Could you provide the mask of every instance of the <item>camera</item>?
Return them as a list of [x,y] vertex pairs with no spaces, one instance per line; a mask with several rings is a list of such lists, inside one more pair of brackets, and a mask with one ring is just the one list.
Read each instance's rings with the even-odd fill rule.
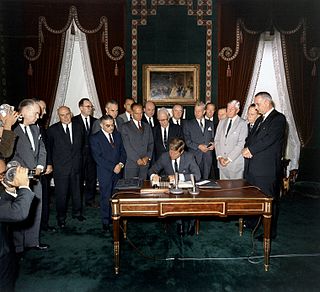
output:
[[14,111],[14,107],[9,105],[10,104],[3,104],[1,105],[0,106],[0,115],[2,115],[2,117],[5,117],[10,114]]
[[[7,185],[10,185],[10,181],[11,183],[13,181],[16,174],[17,167],[21,166],[21,164],[17,161],[9,161],[11,162],[8,162],[6,169],[7,168],[4,179],[4,183]],[[36,170],[34,169],[30,170],[28,170],[28,178],[31,179],[35,179]]]
[[[12,114],[14,111],[14,106],[12,106],[8,104],[4,104],[0,105],[0,115],[3,117],[5,117]],[[20,114],[18,117],[18,121],[20,121],[21,122],[23,118]]]

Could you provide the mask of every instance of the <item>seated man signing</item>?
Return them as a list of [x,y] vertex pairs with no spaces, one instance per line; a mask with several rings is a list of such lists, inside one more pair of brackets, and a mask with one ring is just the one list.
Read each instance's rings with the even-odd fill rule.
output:
[[151,168],[149,170],[150,180],[156,182],[160,180],[158,173],[163,170],[163,173],[168,176],[170,182],[174,180],[174,173],[177,172],[179,173],[179,181],[185,181],[190,180],[190,174],[194,174],[195,180],[198,181],[201,177],[200,170],[195,160],[194,156],[190,153],[184,151],[185,143],[182,139],[178,138],[173,138],[169,143],[169,152],[164,152]]
[[[185,181],[190,180],[190,174],[193,174],[196,181],[200,180],[201,176],[200,170],[198,166],[192,153],[186,152],[184,151],[185,143],[182,139],[178,138],[173,138],[169,143],[169,152],[164,152],[151,168],[149,170],[150,180],[153,182],[159,182],[160,178],[161,177],[157,174],[161,172],[168,176],[170,182],[174,182],[174,174],[175,172],[179,173],[179,181]],[[183,236],[187,233],[189,235],[194,235],[195,229],[195,218],[190,220],[177,220],[177,231],[178,235]],[[187,225],[187,232],[185,232],[185,225]]]

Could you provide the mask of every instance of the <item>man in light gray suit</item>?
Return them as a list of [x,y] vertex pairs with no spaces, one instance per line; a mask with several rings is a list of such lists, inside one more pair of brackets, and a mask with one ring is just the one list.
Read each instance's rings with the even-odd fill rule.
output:
[[[35,124],[41,112],[40,108],[36,101],[29,99],[24,99],[19,105],[19,113],[22,118],[22,122],[15,127],[14,131],[17,136],[14,152],[12,160],[18,161],[23,167],[30,169],[34,169],[37,176],[44,172],[44,168],[46,165],[46,150],[41,136],[39,127]],[[22,253],[25,248],[31,248],[39,250],[47,249],[48,245],[44,244],[40,244],[39,239],[42,204],[42,188],[40,180],[31,180],[30,187],[34,192],[37,199],[33,201],[28,218],[20,224],[16,224],[14,227],[14,239],[15,249],[17,253]]]
[[199,166],[201,173],[201,179],[208,179],[211,170],[212,162],[212,151],[214,148],[213,142],[214,138],[214,131],[213,124],[209,121],[204,118],[205,110],[205,106],[201,101],[195,105],[194,111],[195,119],[190,120],[185,122],[183,126],[183,130],[185,141],[189,151],[194,154],[196,161]]
[[247,124],[245,120],[238,116],[238,113],[240,109],[240,102],[236,100],[233,100],[228,103],[227,108],[227,118],[219,122],[216,133],[215,138],[215,147],[219,170],[220,170],[220,179],[243,179],[244,163],[244,159],[242,156],[241,152],[244,146],[245,142],[248,132]]
[[144,180],[146,179],[150,161],[151,162],[154,145],[154,141],[152,131],[150,125],[142,121],[143,109],[141,104],[134,103],[131,107],[132,109],[132,121],[123,124],[121,133],[123,142],[127,155],[127,160],[125,166],[125,179],[129,178],[138,177]]

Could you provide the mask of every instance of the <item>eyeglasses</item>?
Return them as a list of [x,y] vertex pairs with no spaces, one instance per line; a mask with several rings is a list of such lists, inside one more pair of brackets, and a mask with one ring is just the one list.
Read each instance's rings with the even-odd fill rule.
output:
[[114,124],[108,124],[103,126],[107,127],[106,128],[114,127]]

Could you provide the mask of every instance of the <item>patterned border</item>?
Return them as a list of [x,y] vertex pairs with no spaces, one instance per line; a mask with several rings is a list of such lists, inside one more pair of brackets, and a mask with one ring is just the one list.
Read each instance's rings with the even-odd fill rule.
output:
[[7,81],[6,76],[6,64],[5,49],[3,33],[3,26],[4,25],[0,24],[0,65],[1,63],[0,69],[1,67],[0,76],[0,82],[1,82],[0,86],[1,90],[0,94],[2,97],[2,102],[6,102],[7,98],[7,90],[6,85]]
[[211,101],[212,81],[211,82],[212,62],[212,20],[206,20],[205,17],[212,15],[212,0],[132,0],[131,5],[131,13],[132,17],[137,19],[132,19],[131,38],[131,54],[132,76],[132,97],[137,100],[138,86],[137,78],[138,80],[138,26],[146,26],[148,16],[156,16],[158,6],[187,6],[187,16],[197,16],[197,26],[206,26],[206,89],[205,93],[206,97],[206,101]]

